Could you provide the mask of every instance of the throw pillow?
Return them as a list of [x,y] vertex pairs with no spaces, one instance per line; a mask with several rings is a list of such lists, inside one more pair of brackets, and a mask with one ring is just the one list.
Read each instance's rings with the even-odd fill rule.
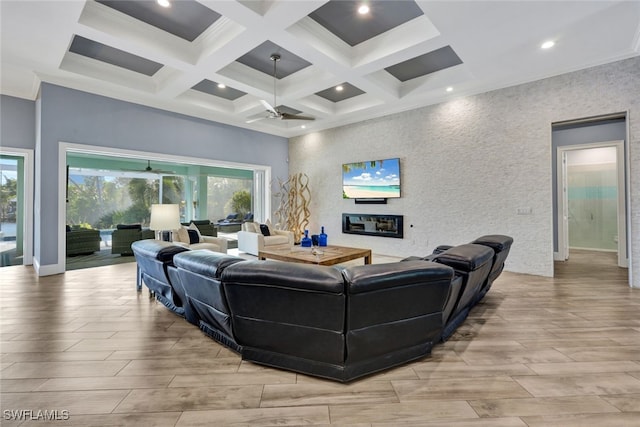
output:
[[275,235],[274,228],[270,220],[268,218],[265,223],[266,226],[268,227],[270,235]]
[[260,226],[261,224],[258,222],[253,222],[254,230],[254,232],[259,233],[261,233]]
[[198,236],[198,241],[203,241],[202,236],[199,230],[195,224],[192,223],[188,226],[188,230],[192,230],[196,232]]
[[193,244],[198,243],[200,242],[200,238],[198,232],[195,230],[189,229],[187,230],[189,239],[189,244]]
[[182,242],[183,243],[187,243],[190,241],[187,227],[182,226],[177,230],[178,231],[173,233],[174,238],[173,236],[174,241]]
[[260,230],[263,235],[266,236],[271,236],[269,228],[266,224],[261,224],[260,226]]

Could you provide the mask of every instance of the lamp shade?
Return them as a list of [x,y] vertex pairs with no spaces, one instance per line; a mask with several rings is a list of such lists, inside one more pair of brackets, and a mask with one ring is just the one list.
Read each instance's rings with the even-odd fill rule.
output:
[[162,231],[167,230],[174,230],[180,228],[180,221],[179,206],[176,204],[151,204],[151,210],[150,229]]

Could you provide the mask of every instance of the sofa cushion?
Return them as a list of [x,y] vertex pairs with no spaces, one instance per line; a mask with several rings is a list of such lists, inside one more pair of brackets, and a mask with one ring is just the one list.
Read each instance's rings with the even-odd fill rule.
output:
[[164,263],[172,261],[175,255],[182,252],[189,251],[189,249],[181,246],[171,246],[160,249],[157,254],[157,259]]
[[191,229],[187,229],[189,239],[189,243],[192,244],[198,243],[200,242],[200,238],[198,233],[197,232],[197,231]]
[[[251,232],[256,233],[260,233],[259,225],[261,224],[257,223],[251,222],[246,222],[241,225],[243,231]],[[256,223],[258,227],[256,230],[256,225]]]
[[458,270],[469,271],[473,271],[478,269],[488,262],[492,261],[494,253],[492,249],[486,246],[475,244],[465,244],[456,246],[434,256],[432,261],[434,261],[446,264]]
[[202,236],[198,227],[192,222],[187,228],[187,230],[192,230],[196,232],[198,236],[198,241],[202,241]]
[[174,264],[179,268],[185,269],[197,274],[219,278],[223,270],[227,267],[238,262],[246,261],[242,258],[205,250],[193,250],[185,253],[177,255],[174,259]]
[[486,235],[478,238],[471,243],[484,245],[490,247],[496,251],[496,252],[500,252],[510,248],[513,242],[513,238],[509,236],[501,235]]
[[186,227],[183,226],[179,228],[173,233],[173,240],[177,242],[185,243],[189,243],[190,239],[189,238],[189,234]]
[[265,245],[274,245],[285,244],[289,243],[287,236],[281,235],[273,235],[266,237],[265,235],[264,240]]
[[275,235],[275,229],[273,225],[270,220],[271,219],[267,219],[265,222],[265,224],[268,228],[269,229],[270,235]]
[[132,247],[135,248],[135,252],[140,255],[153,259],[156,259],[162,262],[167,262],[171,260],[175,254],[190,250],[187,248],[174,245],[170,242],[149,239],[147,240],[140,240],[132,243]]

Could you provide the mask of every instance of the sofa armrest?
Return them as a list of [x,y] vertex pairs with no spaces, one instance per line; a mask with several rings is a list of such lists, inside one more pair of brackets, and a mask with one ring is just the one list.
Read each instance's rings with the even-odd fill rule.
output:
[[212,243],[218,245],[220,248],[220,252],[225,253],[227,253],[228,247],[228,242],[226,239],[217,237],[201,235],[201,242],[204,243]]
[[274,230],[274,234],[277,235],[286,236],[288,240],[288,244],[291,245],[295,244],[294,243],[294,236],[292,231],[286,230]]
[[237,231],[238,241],[238,249],[249,254],[257,256],[260,249],[264,248],[264,236],[258,233],[246,231]]

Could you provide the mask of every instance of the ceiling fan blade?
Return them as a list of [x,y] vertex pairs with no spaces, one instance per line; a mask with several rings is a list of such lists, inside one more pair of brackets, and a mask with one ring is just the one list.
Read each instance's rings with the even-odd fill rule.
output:
[[281,113],[281,119],[284,120],[315,120],[315,118],[307,116],[296,115],[292,114],[285,113]]
[[251,118],[244,121],[248,124],[253,123],[262,120],[266,119],[267,117],[262,116],[260,117]]
[[261,104],[264,106],[266,110],[273,114],[278,115],[279,115],[278,111],[266,101],[264,100],[260,100]]

